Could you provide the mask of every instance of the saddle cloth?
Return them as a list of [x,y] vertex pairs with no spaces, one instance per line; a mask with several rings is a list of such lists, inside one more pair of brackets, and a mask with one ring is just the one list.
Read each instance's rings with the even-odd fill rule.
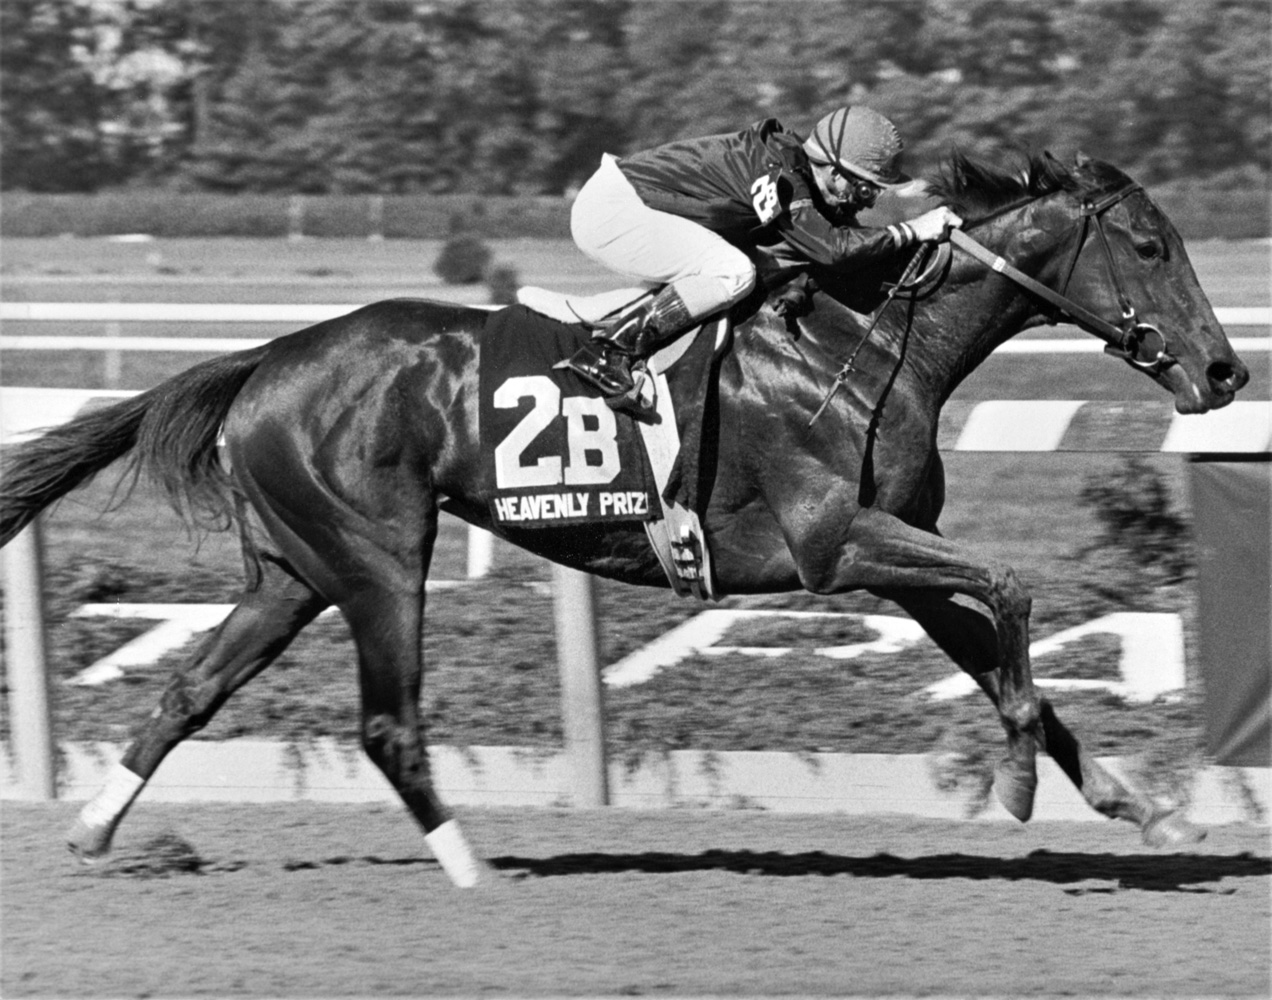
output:
[[484,333],[479,379],[482,452],[493,460],[496,489],[490,507],[495,523],[508,527],[540,527],[592,521],[642,520],[652,547],[676,594],[714,597],[709,555],[695,503],[700,494],[702,429],[716,359],[727,342],[730,325],[722,316],[677,339],[648,360],[655,396],[655,413],[642,421],[611,410],[592,388],[571,372],[551,368],[591,339],[581,325],[562,323],[518,304],[491,315]]
[[479,421],[483,460],[493,466],[494,493],[489,506],[496,525],[512,528],[552,527],[570,523],[646,520],[661,516],[657,488],[634,422],[617,414],[572,372],[552,370],[555,363],[571,355],[590,338],[585,328],[558,323],[517,304],[491,314],[483,333],[479,377]]

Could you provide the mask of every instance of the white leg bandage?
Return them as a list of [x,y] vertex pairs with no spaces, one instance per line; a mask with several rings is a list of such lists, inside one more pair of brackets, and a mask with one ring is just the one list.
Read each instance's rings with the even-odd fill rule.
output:
[[480,878],[482,866],[472,851],[463,835],[457,822],[453,820],[448,820],[431,832],[425,834],[426,843],[443,869],[457,887],[468,888],[475,886]]
[[92,830],[113,823],[130,805],[140,792],[145,782],[142,778],[121,764],[116,764],[108,774],[106,784],[92,800],[85,805],[79,814],[79,821]]

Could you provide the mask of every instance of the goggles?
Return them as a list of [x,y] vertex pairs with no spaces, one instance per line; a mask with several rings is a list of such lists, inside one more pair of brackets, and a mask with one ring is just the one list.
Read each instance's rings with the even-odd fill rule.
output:
[[848,170],[837,162],[813,161],[824,167],[829,167],[836,176],[846,182],[848,186],[849,200],[854,204],[861,207],[872,207],[875,203],[882,190],[880,186]]

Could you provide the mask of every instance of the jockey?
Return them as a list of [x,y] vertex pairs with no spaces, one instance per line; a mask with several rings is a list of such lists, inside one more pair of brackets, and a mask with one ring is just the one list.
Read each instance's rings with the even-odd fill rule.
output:
[[756,285],[756,269],[752,259],[758,247],[778,248],[784,257],[851,270],[891,258],[917,242],[939,240],[963,221],[944,205],[899,225],[875,228],[858,225],[856,213],[873,205],[881,190],[911,181],[899,168],[903,142],[890,120],[866,107],[840,108],[822,119],[806,141],[770,117],[736,133],[676,141],[625,157],[603,156],[601,166],[580,190],[572,208],[571,229],[576,244],[588,257],[643,284],[663,284],[663,288],[635,309],[592,334],[603,350],[598,357],[586,349],[565,364],[603,391],[613,408],[642,408],[631,365],[703,318],[742,300]]

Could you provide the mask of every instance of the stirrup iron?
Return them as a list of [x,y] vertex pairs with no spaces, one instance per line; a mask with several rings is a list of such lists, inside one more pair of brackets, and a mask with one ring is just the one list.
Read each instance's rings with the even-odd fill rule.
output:
[[600,390],[607,397],[621,395],[630,391],[634,385],[631,374],[624,362],[626,358],[620,355],[621,360],[615,360],[612,349],[602,349],[599,353],[591,344],[585,344],[576,351],[574,355],[553,365],[554,370],[571,370],[589,384]]

